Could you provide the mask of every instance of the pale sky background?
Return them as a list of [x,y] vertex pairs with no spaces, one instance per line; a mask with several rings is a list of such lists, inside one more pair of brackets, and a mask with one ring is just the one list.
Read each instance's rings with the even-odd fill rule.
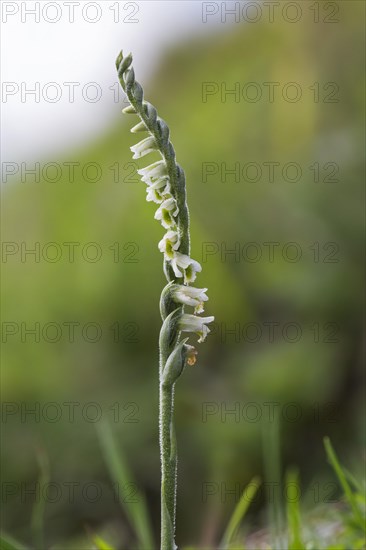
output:
[[[121,109],[115,101],[114,92],[108,88],[117,82],[114,60],[121,47],[125,53],[132,51],[139,81],[146,83],[166,50],[176,43],[194,35],[227,29],[227,25],[214,22],[207,24],[202,23],[202,1],[157,1],[121,2],[102,0],[95,2],[80,0],[50,2],[43,0],[39,2],[40,22],[35,22],[35,17],[25,11],[35,7],[36,2],[9,2],[2,0],[1,66],[2,86],[2,162],[55,160],[75,146],[93,138],[110,125]],[[84,86],[95,81],[102,96],[98,102],[87,102],[82,95],[83,88],[92,97],[98,90],[93,86]],[[40,101],[36,103],[34,95],[26,94],[22,101],[22,93],[35,88],[38,81],[40,89]],[[77,82],[81,85],[75,88],[75,98],[73,103],[69,101],[70,88],[65,83]],[[42,98],[42,92],[46,93],[46,98],[54,99],[56,93],[61,93],[60,99],[53,103]],[[90,19],[101,19],[93,24],[83,19],[83,10],[87,4],[86,17]],[[74,22],[70,23],[70,3],[74,4]],[[57,82],[57,87],[47,87],[50,82]],[[59,19],[56,23],[50,23],[44,19]],[[49,4],[43,17],[43,12],[45,4]],[[119,22],[114,22],[114,17],[118,17]]]

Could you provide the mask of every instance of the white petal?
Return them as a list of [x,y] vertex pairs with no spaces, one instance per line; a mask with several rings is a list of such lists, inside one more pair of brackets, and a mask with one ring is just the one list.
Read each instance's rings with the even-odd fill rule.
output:
[[145,168],[138,170],[138,172],[142,177],[143,181],[149,180],[152,178],[159,178],[162,176],[167,176],[167,169],[165,161],[161,160],[154,163]]
[[174,198],[171,197],[167,199],[162,203],[161,208],[170,211],[176,209],[176,202]]
[[196,307],[198,304],[197,305],[197,300],[187,295],[180,291],[177,291],[174,295],[175,300],[183,304]]
[[168,253],[171,253],[171,250],[175,251],[180,245],[180,241],[179,236],[177,231],[169,230],[165,235],[161,241],[159,242],[158,247],[160,251],[167,255],[167,259],[171,259],[171,255]]
[[180,330],[187,332],[193,332],[197,333],[200,337],[198,341],[203,342],[210,331],[206,325],[214,321],[214,316],[205,317],[201,317],[187,314],[183,314],[179,321]]
[[185,286],[182,288],[186,289],[186,293],[191,296],[196,298],[200,298],[202,300],[207,302],[208,298],[205,293],[206,293],[208,289],[207,288],[201,289],[195,287]]
[[169,183],[169,178],[165,176],[154,181],[145,181],[146,184],[147,182],[148,187],[155,189],[160,189],[167,186]]
[[196,277],[196,273],[202,271],[202,268],[200,264],[196,261],[195,260],[191,260],[190,264],[187,268],[185,272],[184,282],[188,284],[195,281]]
[[163,200],[160,196],[159,192],[157,190],[149,188],[147,188],[147,193],[146,200],[149,202],[154,202],[158,204],[160,204],[164,201]]
[[205,293],[208,289],[200,289],[193,287],[182,285],[178,285],[174,293],[174,298],[177,302],[194,307],[195,308],[194,313],[199,314],[204,311],[204,302],[208,301],[208,297]]
[[133,159],[137,159],[142,157],[158,149],[154,137],[150,136],[131,147],[130,148],[133,153],[134,153],[133,158]]
[[[173,216],[177,215],[174,213],[180,211],[176,206],[176,202],[174,198],[168,198],[162,203],[156,212],[154,218],[161,221],[163,227],[167,229],[175,225],[175,221]],[[176,208],[175,212],[171,212]]]
[[176,277],[179,278],[183,277],[183,274],[178,267],[177,263],[176,258],[173,258],[171,261],[171,265],[173,270]]
[[176,255],[176,261],[178,265],[184,269],[186,269],[192,262],[191,258],[187,255],[177,252]]

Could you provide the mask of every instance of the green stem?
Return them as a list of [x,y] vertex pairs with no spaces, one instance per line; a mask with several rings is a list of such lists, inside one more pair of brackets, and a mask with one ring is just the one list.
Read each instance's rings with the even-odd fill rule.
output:
[[[159,438],[161,469],[161,550],[175,550],[176,497],[177,493],[177,453],[174,424],[174,395],[175,385],[165,385],[160,382],[159,387]],[[160,349],[160,379],[161,377],[171,350],[162,346]]]
[[176,491],[177,469],[177,458],[173,420],[174,408],[174,386],[164,386],[160,383],[160,397],[159,401],[160,407],[159,413],[160,433],[161,465],[161,550],[175,550],[174,536],[176,508]]

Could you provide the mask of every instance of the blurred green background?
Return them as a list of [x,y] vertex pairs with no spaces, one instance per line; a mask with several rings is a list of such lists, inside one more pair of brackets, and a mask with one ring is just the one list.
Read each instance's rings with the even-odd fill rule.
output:
[[[296,25],[279,20],[229,26],[223,31],[193,39],[168,52],[151,82],[143,82],[146,97],[169,124],[178,160],[185,170],[191,219],[192,256],[203,264],[195,284],[210,289],[206,315],[216,315],[213,333],[199,349],[199,363],[184,374],[176,389],[176,418],[179,454],[178,539],[182,544],[216,542],[236,502],[221,492],[203,498],[207,482],[230,488],[247,483],[254,474],[263,475],[263,433],[269,402],[281,413],[281,466],[298,465],[304,487],[311,491],[320,482],[321,502],[325,497],[324,484],[330,475],[321,440],[328,434],[346,465],[361,471],[363,458],[362,358],[363,336],[363,121],[364,83],[361,69],[364,59],[363,2],[340,2],[339,24],[315,23],[309,9]],[[156,247],[163,230],[153,218],[154,207],[145,201],[145,185],[138,181],[128,148],[138,140],[127,131],[135,120],[118,114],[114,126],[85,148],[58,162],[78,162],[73,183],[64,169],[60,181],[10,181],[3,186],[3,241],[30,248],[40,242],[40,262],[19,252],[3,257],[2,313],[3,329],[2,386],[3,416],[2,479],[6,484],[2,502],[4,528],[25,543],[31,543],[30,524],[34,498],[23,492],[38,480],[37,454],[41,448],[49,458],[51,480],[62,488],[62,497],[45,503],[46,548],[88,548],[86,530],[112,533],[123,548],[133,547],[133,535],[117,502],[94,428],[102,420],[109,420],[139,488],[146,492],[155,532],[159,530],[158,372],[159,296],[164,283],[161,255]],[[219,92],[201,99],[206,82],[241,90],[249,81],[260,85],[264,97],[255,103],[229,96],[223,102]],[[221,162],[230,168],[256,162],[264,172],[258,182],[221,175]],[[220,252],[255,242],[263,255],[257,262]],[[283,100],[283,84],[297,82],[303,93],[298,103]],[[81,167],[90,162],[99,163],[103,176],[95,183],[82,176]],[[252,529],[267,523],[261,498],[250,515]],[[289,182],[280,171],[290,161],[303,169],[299,181]],[[286,261],[281,253],[288,242],[295,242],[303,255],[297,262]],[[87,483],[97,483],[103,494],[93,503],[81,492]],[[62,247],[62,258],[54,262],[42,259],[42,251],[52,257],[51,241]],[[297,323],[302,332],[298,341],[290,342],[293,332],[282,334],[288,323]],[[55,332],[41,333],[48,322],[63,329],[58,342],[50,342]],[[102,257],[93,263],[94,248],[81,252],[85,243],[97,243]],[[281,163],[272,182],[268,181],[267,162]],[[204,163],[217,163],[218,172],[203,179]],[[39,342],[24,330],[38,323],[41,331]],[[264,82],[279,82],[271,103]],[[78,242],[74,262],[69,261],[67,242]],[[269,261],[267,242],[278,242],[273,261]],[[67,483],[77,483],[73,502],[68,498]],[[74,341],[70,341],[67,323],[76,323]],[[39,407],[39,417],[25,413],[25,408]],[[70,402],[76,402],[74,422],[69,415]],[[314,83],[319,83],[319,101],[314,101]],[[273,338],[269,337],[268,323],[276,323]],[[250,327],[261,327],[262,335],[256,338]],[[236,337],[226,332],[236,326],[241,331]],[[215,253],[202,257],[210,242]],[[319,163],[319,182],[314,176],[314,163]],[[94,337],[92,322],[102,333]],[[240,416],[224,414],[234,408]],[[204,417],[208,402],[212,414]],[[119,242],[119,262],[114,259]],[[294,422],[293,411],[301,411]],[[60,409],[61,417],[51,421]]]

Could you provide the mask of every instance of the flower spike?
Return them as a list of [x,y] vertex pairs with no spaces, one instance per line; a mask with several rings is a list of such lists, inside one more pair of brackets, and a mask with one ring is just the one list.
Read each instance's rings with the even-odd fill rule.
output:
[[[201,264],[190,257],[189,211],[187,206],[185,176],[183,169],[176,161],[176,154],[170,139],[170,131],[165,121],[160,118],[154,106],[144,100],[144,93],[140,84],[136,81],[131,54],[124,56],[122,52],[117,56],[116,65],[119,79],[130,105],[123,109],[123,113],[136,116],[140,119],[131,129],[132,133],[144,132],[149,134],[131,148],[133,159],[140,159],[153,152],[160,154],[161,159],[137,171],[146,185],[146,200],[158,204],[154,217],[167,231],[157,246],[164,256],[164,273],[168,282],[161,295],[160,310],[163,323],[161,328],[159,341],[160,357],[160,398],[159,417],[162,478],[161,489],[161,550],[172,550],[176,548],[174,537],[176,509],[176,479],[177,459],[173,420],[174,398],[174,386],[184,371],[186,366],[195,364],[198,351],[187,343],[188,338],[181,339],[182,332],[195,333],[199,336],[198,342],[203,342],[210,331],[207,325],[213,322],[214,316],[200,317],[207,299],[207,288],[195,288],[190,285],[202,269]],[[186,307],[194,309],[192,314],[185,313]]]

